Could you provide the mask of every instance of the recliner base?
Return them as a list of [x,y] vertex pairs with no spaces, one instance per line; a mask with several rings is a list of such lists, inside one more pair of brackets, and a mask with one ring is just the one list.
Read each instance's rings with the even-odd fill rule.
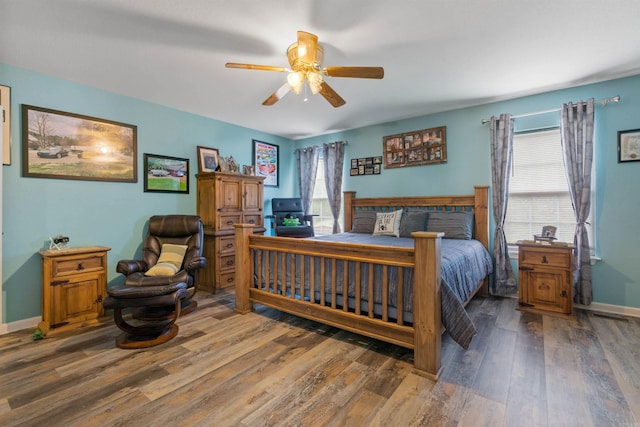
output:
[[146,348],[162,344],[170,340],[176,336],[179,330],[178,326],[175,323],[170,325],[168,329],[167,329],[159,335],[136,335],[125,333],[121,333],[116,339],[116,347],[123,349],[135,349]]

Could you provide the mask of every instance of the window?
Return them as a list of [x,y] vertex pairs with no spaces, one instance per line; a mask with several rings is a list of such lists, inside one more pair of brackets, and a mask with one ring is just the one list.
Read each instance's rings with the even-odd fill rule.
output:
[[[324,176],[324,161],[321,153],[320,155],[315,183],[311,209],[311,213],[318,216],[314,216],[314,231],[316,235],[321,235],[332,234],[333,224],[333,218],[330,207],[326,190]],[[342,218],[343,214],[341,209],[339,220],[340,224],[343,224]]]
[[[513,160],[509,188],[509,195],[505,225],[505,233],[508,243],[512,244],[519,240],[532,240],[535,234],[540,234],[543,226],[550,225],[557,227],[556,238],[563,242],[574,242],[575,219],[569,194],[563,159],[559,128],[538,131],[515,133],[513,143]],[[591,225],[587,224],[591,244],[593,247],[593,237]]]

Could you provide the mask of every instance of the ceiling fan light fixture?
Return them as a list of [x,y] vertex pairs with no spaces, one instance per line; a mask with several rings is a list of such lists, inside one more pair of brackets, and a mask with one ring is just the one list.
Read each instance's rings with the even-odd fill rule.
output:
[[321,74],[317,72],[310,72],[308,73],[307,74],[307,79],[309,83],[309,86],[313,95],[314,95],[320,92],[323,80]]
[[287,81],[277,91],[273,93],[264,101],[262,105],[273,105],[291,90],[300,96],[304,87],[306,101],[307,88],[306,81],[313,95],[320,93],[335,109],[346,103],[324,80],[323,74],[329,77],[337,77],[381,79],[385,76],[383,67],[339,66],[322,67],[324,56],[324,50],[316,35],[302,31],[297,31],[297,41],[289,46],[287,50],[287,57],[290,67],[288,68],[264,65],[232,63],[227,63],[226,68],[236,68],[283,72],[288,72]]
[[293,72],[289,73],[287,77],[287,81],[291,88],[296,94],[300,94],[302,88],[304,83],[304,75],[302,72],[298,71],[297,72]]

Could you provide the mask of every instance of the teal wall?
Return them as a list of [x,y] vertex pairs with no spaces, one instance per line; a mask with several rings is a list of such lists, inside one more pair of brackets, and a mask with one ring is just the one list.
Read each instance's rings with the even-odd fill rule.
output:
[[[356,191],[361,196],[470,194],[473,184],[490,185],[490,159],[489,126],[480,124],[482,120],[501,113],[521,114],[558,108],[565,102],[593,97],[597,100],[619,95],[622,102],[596,107],[596,210],[595,227],[597,239],[597,256],[602,258],[592,268],[594,302],[640,308],[640,264],[638,254],[638,240],[640,229],[637,219],[640,208],[640,162],[617,164],[617,130],[640,129],[640,75],[610,81],[452,111],[311,138],[295,143],[299,146],[317,145],[327,142],[342,140],[347,141],[345,160],[348,168],[351,158],[375,156],[382,153],[382,136],[440,126],[447,126],[447,163],[443,164],[395,169],[383,169],[380,175],[350,176],[345,168],[343,188]],[[516,129],[520,130],[559,125],[559,112],[516,120]]]
[[[280,188],[266,187],[265,194],[266,201],[279,194],[291,194],[296,187],[292,165],[292,141],[260,132],[135,99],[114,94],[36,73],[0,64],[0,84],[11,87],[12,125],[11,165],[3,167],[3,249],[2,258],[3,324],[41,315],[41,258],[38,251],[49,247],[49,237],[62,234],[70,237],[72,246],[102,245],[113,248],[108,255],[109,286],[119,283],[122,278],[114,271],[117,260],[139,254],[146,223],[150,215],[175,213],[194,214],[196,210],[197,145],[218,148],[223,156],[233,155],[239,164],[252,164],[252,138],[279,145],[281,150]],[[138,183],[126,183],[30,178],[21,177],[21,103],[137,125],[138,133]],[[190,159],[190,193],[143,193],[143,152]]]
[[[251,164],[251,139],[257,139],[280,145],[281,175],[279,188],[266,187],[264,199],[297,194],[293,148],[341,140],[348,141],[343,188],[356,191],[361,196],[469,194],[474,184],[490,185],[489,129],[480,120],[505,112],[519,114],[559,107],[562,103],[592,97],[599,99],[620,95],[623,101],[603,108],[596,106],[596,209],[597,255],[603,259],[593,266],[594,301],[603,303],[640,308],[640,267],[636,247],[639,226],[635,220],[640,209],[640,201],[636,187],[640,182],[640,163],[617,164],[617,131],[640,128],[640,76],[579,87],[330,134],[295,142],[245,128],[0,64],[0,84],[12,87],[12,165],[3,167],[3,323],[40,316],[41,270],[38,250],[48,247],[48,237],[58,234],[69,235],[73,246],[102,245],[114,248],[109,254],[109,285],[121,282],[115,271],[116,260],[138,253],[146,221],[152,214],[173,213],[195,213],[196,194],[194,173],[197,169],[196,149],[198,145],[219,148],[222,155],[233,155],[240,164]],[[189,158],[191,171],[190,195],[144,193],[142,180],[134,184],[59,180],[21,177],[20,128],[20,104],[26,104],[83,114],[138,125],[138,169],[142,171],[142,153],[149,153]],[[437,126],[447,126],[447,164],[383,170],[380,175],[352,177],[348,175],[349,159],[381,155],[382,136]],[[557,124],[557,114],[516,120],[516,127],[522,129]],[[266,202],[265,211],[271,211]]]

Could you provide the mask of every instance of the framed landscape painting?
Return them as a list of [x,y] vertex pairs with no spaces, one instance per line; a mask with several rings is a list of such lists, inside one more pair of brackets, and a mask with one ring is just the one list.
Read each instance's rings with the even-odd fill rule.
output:
[[152,154],[144,153],[144,192],[154,192],[189,193],[189,160],[185,158],[181,158]]
[[71,113],[26,105],[22,105],[22,176],[29,177],[102,181],[137,182],[137,126]]

